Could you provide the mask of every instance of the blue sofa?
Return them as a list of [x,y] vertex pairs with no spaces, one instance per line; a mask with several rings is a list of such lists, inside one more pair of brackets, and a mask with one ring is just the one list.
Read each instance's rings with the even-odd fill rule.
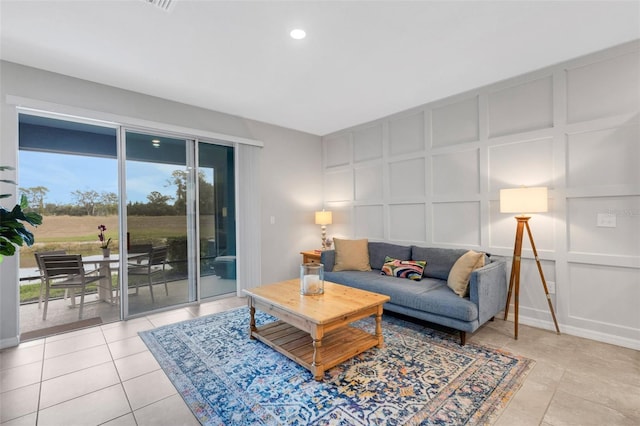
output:
[[[491,259],[490,255],[485,258],[485,266],[476,270],[471,273],[468,297],[460,297],[446,285],[449,272],[458,258],[468,251],[463,249],[453,249],[406,246],[382,242],[368,242],[369,260],[372,271],[344,271],[334,272],[335,250],[322,251],[321,261],[324,265],[324,280],[390,296],[390,301],[384,305],[384,309],[459,330],[462,345],[466,344],[466,332],[472,333],[488,320],[492,320],[495,315],[505,308],[507,293],[506,262],[502,259]],[[380,274],[386,256],[402,260],[423,260],[427,262],[421,282]]]

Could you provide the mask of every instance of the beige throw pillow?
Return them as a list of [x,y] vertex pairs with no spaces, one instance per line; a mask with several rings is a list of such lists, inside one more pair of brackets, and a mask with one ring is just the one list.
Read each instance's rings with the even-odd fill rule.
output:
[[468,287],[472,271],[484,266],[485,254],[470,250],[458,259],[453,266],[449,274],[447,284],[453,291],[461,297],[465,297],[468,292]]
[[343,271],[347,270],[364,271],[370,271],[371,269],[369,261],[368,244],[368,239],[354,240],[344,240],[335,238],[333,239],[335,246],[335,262],[333,271]]

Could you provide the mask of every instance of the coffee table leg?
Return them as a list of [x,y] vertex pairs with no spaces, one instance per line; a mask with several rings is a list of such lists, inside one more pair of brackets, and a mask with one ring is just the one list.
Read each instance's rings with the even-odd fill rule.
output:
[[252,334],[257,330],[255,326],[255,307],[254,307],[252,302],[253,302],[251,298],[249,298],[250,318],[250,331],[249,336],[251,340],[255,340],[255,338]]
[[319,329],[320,330],[315,330],[315,333],[312,333],[313,356],[312,361],[312,372],[316,381],[323,381],[324,371],[322,356],[322,346],[323,330]]
[[384,340],[382,332],[382,328],[381,324],[383,309],[381,304],[378,308],[375,319],[376,323],[376,335],[378,339],[378,343],[377,347],[381,349],[384,345]]

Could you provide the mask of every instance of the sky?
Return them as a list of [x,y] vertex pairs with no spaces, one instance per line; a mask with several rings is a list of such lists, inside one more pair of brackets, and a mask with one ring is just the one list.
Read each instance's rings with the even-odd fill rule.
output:
[[[94,190],[99,193],[106,192],[118,193],[117,164],[116,159],[73,155],[69,155],[20,150],[19,152],[18,187],[25,188],[44,186],[49,190],[45,198],[45,203],[68,204],[74,204],[74,199],[71,193],[77,190],[85,191]],[[147,202],[147,195],[153,191],[157,191],[164,195],[175,197],[176,189],[173,185],[167,187],[167,181],[179,166],[154,163],[131,162],[127,162],[127,201],[134,201]]]

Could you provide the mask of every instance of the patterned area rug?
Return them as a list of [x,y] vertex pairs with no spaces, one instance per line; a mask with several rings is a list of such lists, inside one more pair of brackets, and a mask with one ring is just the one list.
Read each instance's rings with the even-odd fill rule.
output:
[[[314,381],[311,373],[259,341],[248,339],[249,321],[248,308],[242,308],[142,332],[140,335],[199,421],[207,425],[471,425],[491,423],[520,386],[534,361],[497,350],[471,344],[461,347],[456,337],[388,316],[383,317],[384,349],[374,348],[326,372],[323,383]],[[376,326],[372,317],[352,324],[372,332]],[[261,325],[275,319],[256,311],[256,324]]]

